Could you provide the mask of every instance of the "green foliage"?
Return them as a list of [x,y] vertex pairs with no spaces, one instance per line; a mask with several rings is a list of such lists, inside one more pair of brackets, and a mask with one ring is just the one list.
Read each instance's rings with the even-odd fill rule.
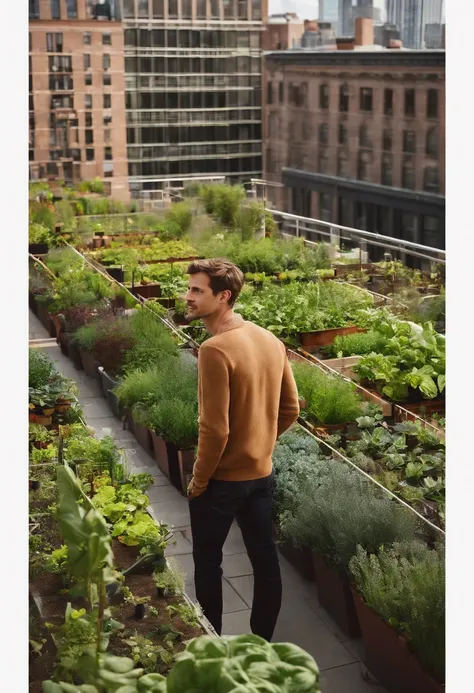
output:
[[166,221],[175,223],[179,230],[178,238],[189,232],[192,222],[192,211],[187,201],[182,201],[184,202],[173,203],[166,216]]
[[417,522],[412,513],[389,498],[356,472],[349,469],[342,463],[334,460],[331,466],[331,473],[324,477],[309,475],[299,492],[297,507],[281,518],[281,530],[283,538],[288,538],[297,545],[309,547],[342,573],[346,573],[351,557],[355,554],[357,545],[362,545],[366,550],[375,553],[381,545],[388,546],[396,541],[412,540],[417,530]]
[[279,337],[285,338],[293,342],[297,342],[299,333],[345,326],[356,318],[360,309],[372,303],[372,298],[348,285],[320,281],[303,284],[296,282],[278,286],[265,284],[260,291],[249,287],[244,287],[236,304],[236,308],[243,317],[269,330]]
[[314,659],[298,646],[286,643],[282,644],[269,643],[255,635],[242,635],[240,636],[228,636],[218,639],[208,636],[201,636],[190,641],[187,645],[185,652],[178,655],[174,666],[167,679],[167,693],[222,693],[233,690],[245,693],[264,689],[270,693],[283,693],[287,691],[294,693],[319,693],[319,671]]
[[45,263],[50,270],[55,274],[60,276],[73,270],[82,270],[84,266],[84,260],[73,250],[69,248],[60,248],[54,250],[49,253]]
[[56,372],[54,365],[50,358],[45,353],[38,349],[30,348],[29,351],[29,363],[28,367],[29,381],[29,387],[34,389],[39,388],[48,384],[51,378]]
[[405,634],[420,660],[439,681],[444,681],[445,659],[445,561],[443,549],[431,550],[421,542],[395,543],[392,548],[381,548],[377,555],[368,553],[359,544],[356,554],[351,560],[349,566],[358,590],[368,605],[372,609],[393,627]]
[[383,353],[387,338],[373,329],[365,333],[357,333],[337,336],[332,344],[327,346],[322,349],[328,358],[333,358],[367,354],[372,352]]
[[330,375],[325,373],[317,367],[301,362],[293,362],[292,367],[299,395],[306,400],[306,412],[318,422],[324,424],[340,424],[354,421],[361,413],[361,401],[354,384],[336,375]]
[[197,444],[198,432],[198,417],[197,402],[185,401],[176,398],[160,400],[151,406],[148,413],[148,426],[167,441],[172,443],[181,449],[187,449]]
[[152,575],[157,588],[163,591],[163,596],[176,596],[182,594],[184,591],[184,578],[175,565],[167,567],[163,572],[156,572]]
[[51,232],[53,232],[56,221],[56,217],[53,209],[50,203],[39,202],[30,200],[29,205],[29,222],[32,223],[39,224],[45,227]]
[[91,322],[79,328],[72,337],[72,343],[76,345],[79,348],[88,351],[93,351],[94,347],[98,340],[101,332],[101,328],[99,322]]
[[45,244],[49,246],[53,245],[55,240],[54,235],[49,228],[42,224],[33,222],[30,222],[28,232],[28,240],[29,244]]
[[139,402],[144,403],[148,401],[152,396],[161,380],[162,376],[156,366],[141,370],[132,370],[128,371],[114,391],[120,403],[127,407],[131,407]]
[[103,182],[100,178],[96,177],[95,179],[82,181],[78,183],[76,187],[79,192],[85,193],[89,192],[91,193],[104,194],[104,186]]
[[221,224],[226,227],[235,228],[238,222],[238,218],[240,207],[246,196],[245,189],[241,185],[209,184],[201,186],[200,193],[200,198],[204,205],[206,212],[211,215],[214,215]]
[[135,344],[125,355],[124,362],[128,371],[138,367],[142,370],[159,365],[163,360],[178,354],[178,346],[174,337],[166,327],[160,322],[158,318],[145,308],[138,308],[131,318],[131,328],[134,336]]
[[28,428],[29,440],[31,442],[50,443],[54,440],[54,436],[53,432],[49,431],[45,426],[37,424],[30,423]]

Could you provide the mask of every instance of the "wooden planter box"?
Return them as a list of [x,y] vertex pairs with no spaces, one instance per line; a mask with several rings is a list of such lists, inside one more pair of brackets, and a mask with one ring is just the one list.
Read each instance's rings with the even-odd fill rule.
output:
[[68,355],[72,360],[74,365],[77,370],[83,370],[82,361],[79,349],[76,344],[72,343],[70,336],[65,336],[66,342],[67,340]]
[[130,288],[131,293],[136,296],[140,296],[145,299],[153,298],[157,298],[161,297],[161,287],[159,283],[154,283],[152,284],[142,285],[138,284]]
[[35,255],[35,256],[39,255],[43,255],[48,253],[48,245],[44,243],[31,243],[33,244],[29,244],[28,249],[29,254]]
[[138,442],[141,446],[148,454],[153,455],[153,447],[150,430],[146,427],[133,421],[133,431],[136,438]]
[[367,332],[366,328],[362,328],[355,326],[346,326],[348,327],[333,328],[311,332],[303,333],[299,333],[299,340],[304,348],[310,350],[322,346],[326,346],[332,344],[337,336],[342,336],[355,333]]
[[88,351],[83,349],[79,349],[79,352],[83,369],[87,375],[94,378],[98,377],[97,363],[94,356],[93,352]]
[[172,478],[171,477],[170,466],[170,461],[168,455],[167,445],[166,441],[159,436],[152,430],[150,430],[154,453],[155,460],[159,468],[168,479]]
[[38,317],[41,322],[47,331],[49,332],[50,330],[51,319],[48,311],[44,303],[38,303]]
[[65,332],[60,332],[57,337],[57,340],[59,344],[61,351],[65,356],[69,356],[68,341],[67,336]]
[[179,449],[172,443],[166,443],[169,468],[169,478],[172,483],[183,495],[187,495],[187,486],[192,476],[192,472],[194,463],[194,448],[190,449]]
[[113,278],[119,282],[123,283],[124,279],[124,271],[123,267],[108,267],[106,271]]
[[312,558],[319,601],[345,634],[350,638],[355,638],[360,636],[360,628],[352,594],[349,582],[347,578],[340,577],[338,573],[332,567],[328,566],[324,559],[316,553],[312,552]]
[[112,390],[119,384],[119,381],[114,379],[108,375],[102,366],[99,366],[98,369],[100,376],[103,394],[106,399],[111,410],[116,418],[122,419],[124,413],[123,408],[120,404],[117,397]]
[[29,292],[29,296],[28,301],[30,310],[37,316],[38,314],[38,304],[37,304],[35,295],[30,291]]
[[406,638],[393,628],[366,605],[361,596],[353,589],[353,597],[359,620],[365,654],[363,660],[368,669],[383,686],[391,693],[441,693],[445,692],[445,686],[434,679],[422,666],[415,655],[410,650]]
[[356,272],[361,270],[366,270],[370,271],[373,270],[373,263],[369,263],[339,264],[333,263],[333,269],[334,267],[336,277],[343,277],[350,273]]
[[314,568],[312,560],[311,551],[307,548],[296,548],[291,541],[286,541],[278,544],[278,547],[281,553],[291,564],[306,581],[315,582],[315,577]]

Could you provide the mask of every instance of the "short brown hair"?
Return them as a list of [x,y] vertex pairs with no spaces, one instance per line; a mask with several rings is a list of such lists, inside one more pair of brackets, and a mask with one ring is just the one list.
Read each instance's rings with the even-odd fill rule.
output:
[[231,296],[228,302],[231,307],[233,307],[239,295],[244,283],[244,274],[236,265],[224,259],[218,258],[214,259],[195,260],[187,267],[187,273],[193,275],[201,272],[207,274],[210,280],[210,286],[214,295],[222,291],[227,290],[231,291]]

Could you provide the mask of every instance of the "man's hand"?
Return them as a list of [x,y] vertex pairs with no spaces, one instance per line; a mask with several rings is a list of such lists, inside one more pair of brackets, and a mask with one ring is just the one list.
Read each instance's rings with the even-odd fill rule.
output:
[[194,483],[194,478],[192,478],[189,484],[187,489],[187,493],[188,499],[196,498],[206,491],[207,487],[201,488],[196,488],[196,487]]

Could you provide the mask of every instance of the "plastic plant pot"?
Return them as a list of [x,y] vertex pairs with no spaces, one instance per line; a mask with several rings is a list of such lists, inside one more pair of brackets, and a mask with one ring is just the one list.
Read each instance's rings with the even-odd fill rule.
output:
[[146,613],[146,608],[145,604],[137,604],[135,607],[135,618],[139,620],[141,620],[145,617]]

